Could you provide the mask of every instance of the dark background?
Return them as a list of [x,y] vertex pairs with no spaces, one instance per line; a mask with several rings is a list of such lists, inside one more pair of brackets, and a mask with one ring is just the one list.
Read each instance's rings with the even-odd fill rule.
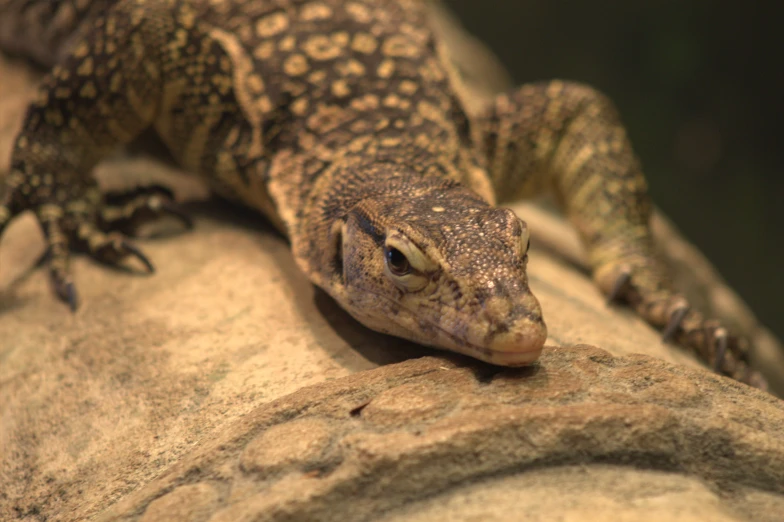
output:
[[446,0],[466,28],[490,46],[509,70],[516,83],[555,78],[578,80],[594,86],[615,100],[643,165],[654,201],[706,255],[759,316],[780,338],[784,337],[784,265],[784,147],[781,142],[784,119],[784,10],[774,1],[723,2],[718,0],[597,0],[581,1],[547,0]]

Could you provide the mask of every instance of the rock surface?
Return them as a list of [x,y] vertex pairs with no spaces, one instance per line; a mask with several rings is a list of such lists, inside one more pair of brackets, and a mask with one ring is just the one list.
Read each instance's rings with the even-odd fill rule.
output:
[[[620,520],[774,520],[784,509],[784,423],[781,400],[706,372],[690,355],[659,341],[658,335],[626,310],[608,307],[580,269],[580,250],[564,223],[530,204],[515,207],[532,225],[538,246],[531,254],[531,286],[542,302],[552,346],[534,370],[503,371],[370,332],[352,320],[295,269],[285,241],[254,215],[211,204],[189,204],[197,222],[195,232],[139,242],[159,268],[151,277],[104,268],[78,256],[72,266],[84,304],[75,315],[53,299],[44,271],[31,269],[44,247],[32,218],[20,218],[2,238],[0,259],[0,520],[79,520],[96,515],[106,520],[288,520],[311,516],[351,519],[383,515],[386,520],[426,520],[438,517],[459,520],[553,519],[608,518]],[[720,281],[705,260],[664,225],[669,256],[693,298],[753,337],[768,378],[781,392],[783,364],[779,345]],[[0,165],[7,166],[9,146],[36,78],[31,71],[0,56]],[[104,185],[121,176],[173,179],[183,200],[204,197],[204,189],[155,161],[138,158],[110,161],[98,169]],[[575,344],[599,345],[604,351]]]
[[127,497],[98,518],[103,521],[369,520],[384,514],[383,520],[561,520],[571,516],[595,515],[598,519],[703,520],[776,520],[784,510],[784,402],[733,382],[643,356],[616,357],[588,345],[547,348],[539,366],[521,370],[505,370],[428,356],[306,388],[250,412],[153,481]]

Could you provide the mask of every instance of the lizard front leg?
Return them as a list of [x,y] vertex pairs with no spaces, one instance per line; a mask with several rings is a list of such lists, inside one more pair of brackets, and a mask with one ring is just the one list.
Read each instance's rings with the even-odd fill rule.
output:
[[526,197],[548,189],[552,189],[586,246],[594,280],[608,299],[627,302],[647,323],[664,330],[663,336],[691,349],[717,371],[753,385],[764,386],[762,377],[748,368],[748,349],[745,340],[732,336],[716,321],[707,320],[673,289],[665,267],[656,255],[649,225],[651,206],[643,173],[615,109],[608,99],[591,88],[581,84],[554,81],[524,85],[513,93],[501,95],[478,119],[474,137],[486,156],[496,193],[509,199]]
[[128,143],[152,123],[158,113],[167,60],[167,35],[173,31],[173,17],[164,4],[126,0],[118,3],[85,31],[84,36],[42,82],[38,96],[29,109],[12,153],[11,170],[0,198],[0,235],[15,215],[29,209],[34,211],[48,242],[49,268],[56,294],[75,308],[77,296],[68,272],[68,254],[71,249],[83,250],[100,260],[113,265],[130,256],[136,257],[151,271],[153,266],[142,253],[115,230],[118,226],[127,230],[172,209],[155,190],[138,192],[133,199],[104,199],[90,173],[94,165],[117,146]]

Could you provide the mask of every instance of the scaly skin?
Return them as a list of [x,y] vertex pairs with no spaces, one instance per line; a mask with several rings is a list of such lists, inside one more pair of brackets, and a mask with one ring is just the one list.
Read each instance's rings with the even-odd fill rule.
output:
[[[469,118],[462,107],[460,82],[428,24],[424,4],[418,0],[60,0],[0,0],[0,43],[8,47],[10,27],[43,27],[48,31],[42,48],[18,42],[13,50],[56,63],[30,109],[16,142],[0,210],[0,232],[20,211],[33,209],[50,243],[50,272],[58,296],[76,306],[76,291],[68,272],[68,250],[84,250],[103,262],[118,263],[131,255],[153,266],[123,235],[164,214],[178,214],[166,189],[154,186],[126,195],[102,196],[88,172],[108,153],[152,126],[184,169],[201,174],[218,193],[260,210],[289,237],[296,262],[313,283],[325,289],[341,306],[370,328],[503,365],[524,365],[537,359],[547,336],[538,302],[527,286],[528,227],[511,211],[494,207],[497,202],[553,190],[585,241],[598,287],[611,298],[628,302],[643,318],[694,351],[723,374],[761,386],[761,377],[749,371],[744,343],[692,310],[671,288],[664,270],[653,254],[645,179],[611,103],[588,87],[556,81],[525,86],[499,98],[480,114]],[[65,41],[59,58],[46,54],[46,46]]]

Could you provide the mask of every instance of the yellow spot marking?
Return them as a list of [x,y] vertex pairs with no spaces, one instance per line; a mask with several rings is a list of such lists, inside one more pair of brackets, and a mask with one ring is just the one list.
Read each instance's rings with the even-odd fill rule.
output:
[[379,99],[377,95],[371,94],[367,94],[360,98],[356,98],[351,101],[350,106],[355,109],[362,111],[368,110],[375,109],[379,106]]
[[316,112],[307,119],[307,127],[317,132],[328,132],[336,128],[343,123],[347,122],[351,117],[349,112],[337,106],[331,105],[321,105]]
[[396,94],[393,93],[386,96],[382,102],[385,107],[395,108],[400,106],[401,98]]
[[325,80],[327,76],[327,72],[324,70],[318,70],[311,73],[308,77],[308,81],[316,85],[321,84]]
[[269,113],[273,111],[273,106],[272,102],[268,96],[262,96],[258,102],[258,106],[259,110],[263,113]]
[[285,51],[289,51],[293,50],[296,44],[296,37],[289,35],[280,40],[278,46],[280,50]]
[[377,73],[379,77],[386,79],[392,76],[394,72],[395,68],[395,62],[392,60],[383,60],[379,65],[377,69]]
[[291,105],[291,110],[295,115],[302,116],[305,114],[309,107],[309,100],[305,97],[296,99]]
[[551,99],[557,99],[560,95],[563,90],[564,86],[563,82],[556,80],[551,81],[546,90],[547,97]]
[[328,19],[333,15],[332,11],[328,6],[321,2],[316,2],[307,4],[302,7],[300,13],[301,18],[306,21],[312,21]]
[[341,47],[345,47],[349,42],[350,38],[348,33],[344,31],[340,31],[332,34],[331,37],[335,44]]
[[356,60],[352,59],[345,62],[340,63],[335,66],[336,71],[343,76],[363,76],[365,73],[365,68],[363,64]]
[[253,74],[248,77],[247,82],[248,86],[251,90],[257,94],[263,92],[264,88],[264,83],[261,77],[257,74]]
[[300,54],[293,54],[284,61],[283,68],[285,73],[290,76],[300,76],[306,73],[309,69],[309,65],[306,57]]
[[47,221],[56,220],[62,217],[63,213],[62,210],[59,206],[50,204],[45,204],[38,208],[38,215],[41,221]]
[[342,79],[340,79],[332,83],[331,90],[333,94],[337,97],[345,97],[349,95],[351,91],[346,81]]
[[262,18],[256,23],[256,32],[259,37],[266,38],[279,34],[286,30],[289,26],[289,19],[286,14],[278,12]]
[[255,57],[261,60],[266,60],[272,57],[275,51],[275,43],[268,40],[257,46],[254,52],[254,57]]
[[304,42],[302,47],[309,56],[313,59],[319,61],[331,60],[337,57],[341,54],[341,46],[325,35],[313,35]]
[[431,209],[434,212],[440,213],[445,211],[445,208],[440,206],[436,206]]
[[373,36],[367,33],[357,33],[354,37],[351,46],[352,50],[365,54],[371,54],[378,48],[378,40]]
[[419,68],[419,72],[423,79],[427,81],[436,82],[443,81],[445,77],[443,72],[441,68],[437,62],[429,60],[427,63]]
[[370,10],[364,5],[357,2],[348,2],[345,6],[346,12],[357,21],[361,23],[368,23],[372,18]]
[[402,35],[392,35],[383,42],[381,50],[383,54],[393,57],[404,57],[411,58],[416,57],[419,53],[419,48],[406,37]]
[[97,95],[97,91],[94,82],[88,80],[83,86],[79,93],[82,98],[86,98],[91,99]]
[[444,118],[442,113],[436,106],[431,103],[424,101],[420,101],[417,106],[417,112],[426,119],[437,122],[441,122]]
[[178,21],[181,25],[187,29],[191,29],[195,24],[195,14],[193,10],[183,6],[179,16]]
[[357,134],[363,134],[368,132],[372,129],[369,121],[362,119],[364,120],[359,120],[353,123],[350,128],[353,133]]
[[354,153],[362,151],[367,145],[371,138],[368,136],[362,136],[351,141],[348,146],[349,150]]
[[399,87],[399,91],[404,94],[409,96],[414,94],[418,89],[417,83],[410,80],[405,80],[400,83]]
[[83,42],[83,43],[79,44],[73,51],[73,55],[78,58],[84,58],[88,56],[90,50],[87,44]]
[[92,75],[94,66],[94,62],[92,57],[86,57],[81,63],[77,69],[77,74],[81,76],[87,76]]
[[64,119],[62,114],[60,111],[51,109],[46,112],[46,119],[48,122],[56,127],[61,127],[64,123]]
[[304,132],[299,135],[300,146],[305,149],[309,150],[313,149],[316,145],[316,139],[314,135],[310,133]]

